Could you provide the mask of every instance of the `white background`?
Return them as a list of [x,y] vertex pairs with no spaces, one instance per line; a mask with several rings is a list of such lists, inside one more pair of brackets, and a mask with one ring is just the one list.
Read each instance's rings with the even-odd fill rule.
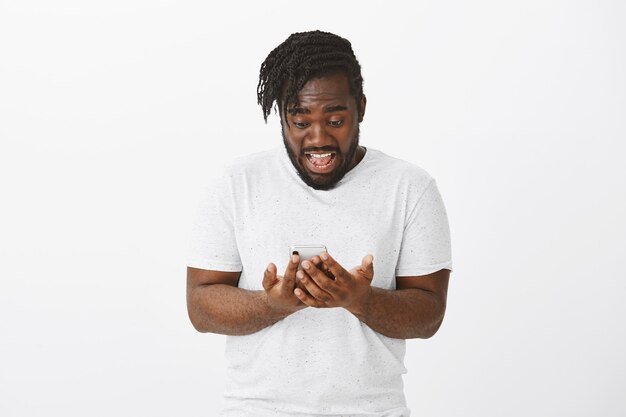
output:
[[349,38],[363,68],[368,105],[361,143],[424,166],[437,180],[449,212],[455,265],[445,323],[434,339],[407,342],[406,395],[415,416],[626,416],[625,314],[626,192],[625,146],[626,132],[626,7],[623,1],[422,1],[413,3],[375,2],[234,2],[121,0],[102,2],[1,0],[0,5],[0,260],[0,416],[214,416],[224,381],[223,336],[196,333],[187,319],[185,301],[185,258],[191,222],[202,186],[231,158],[281,145],[276,116],[265,126],[255,95],[259,67],[266,55],[292,32],[321,28]]

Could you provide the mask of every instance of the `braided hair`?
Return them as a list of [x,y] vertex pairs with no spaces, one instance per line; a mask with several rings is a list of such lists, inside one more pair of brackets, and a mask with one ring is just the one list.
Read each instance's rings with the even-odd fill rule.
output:
[[298,103],[298,93],[309,80],[340,72],[346,73],[351,94],[355,97],[359,115],[361,111],[361,102],[363,95],[361,68],[355,56],[349,41],[332,33],[316,31],[294,33],[270,53],[261,65],[257,90],[258,104],[262,106],[264,118],[266,122],[275,101],[279,108],[281,116],[287,112],[287,105],[291,103]]

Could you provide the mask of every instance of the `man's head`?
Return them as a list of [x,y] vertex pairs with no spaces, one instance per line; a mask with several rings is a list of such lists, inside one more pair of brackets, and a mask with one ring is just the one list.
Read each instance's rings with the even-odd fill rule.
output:
[[365,151],[358,146],[360,122],[363,118],[366,102],[362,87],[363,82],[360,66],[352,50],[350,42],[334,34],[318,31],[293,34],[269,54],[261,67],[257,92],[259,101],[266,121],[275,102],[280,115],[284,142],[289,156],[303,181],[313,188],[326,190],[331,188],[351,169],[360,161]]

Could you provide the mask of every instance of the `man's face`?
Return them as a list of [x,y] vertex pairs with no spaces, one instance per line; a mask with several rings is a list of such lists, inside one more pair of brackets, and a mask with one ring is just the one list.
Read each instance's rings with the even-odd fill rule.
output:
[[315,189],[326,190],[333,188],[340,179],[361,160],[365,151],[358,146],[359,134],[359,124],[365,109],[365,99],[362,100],[361,116],[358,112],[355,98],[350,93],[347,78],[343,73],[312,79],[303,86],[298,95],[298,105],[289,104],[285,115],[281,119],[283,140],[289,156],[294,166],[305,183]]

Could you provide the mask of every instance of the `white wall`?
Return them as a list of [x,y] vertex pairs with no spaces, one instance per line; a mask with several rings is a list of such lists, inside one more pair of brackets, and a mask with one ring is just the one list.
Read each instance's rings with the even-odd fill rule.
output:
[[626,134],[626,5],[620,1],[421,1],[408,8],[399,2],[224,2],[121,0],[104,2],[0,1],[0,259],[0,415],[5,416],[209,416],[214,415],[223,385],[223,336],[195,334],[185,314],[185,250],[200,187],[230,158],[281,144],[275,117],[265,126],[255,94],[259,66],[268,52],[292,32],[320,28],[349,38],[363,66],[368,107],[361,143],[420,164],[436,177],[446,202],[452,227],[454,262],[446,321],[434,339],[408,342],[406,392],[415,416],[621,416],[626,414],[625,314],[626,276],[621,264],[626,248],[626,170],[623,163]]

